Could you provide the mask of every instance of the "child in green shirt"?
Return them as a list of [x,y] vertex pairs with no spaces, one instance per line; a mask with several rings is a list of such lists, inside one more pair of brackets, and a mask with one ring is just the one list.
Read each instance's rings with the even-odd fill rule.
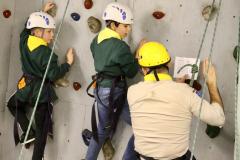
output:
[[[48,45],[53,41],[55,25],[55,21],[52,16],[46,13],[47,12],[52,9],[56,4],[49,2],[44,6],[43,11],[37,12],[32,13],[28,19],[26,27],[22,32],[20,36],[20,46],[21,60],[23,75],[19,81],[17,88],[17,92],[12,96],[8,102],[8,107],[12,115],[15,116],[14,135],[16,146],[19,142],[23,143],[29,123],[29,121],[26,115],[26,110],[29,106],[33,107],[36,101],[37,97],[40,87],[52,50]],[[66,58],[66,62],[58,66],[58,57],[54,52],[52,57],[46,79],[40,97],[38,105],[36,111],[35,117],[36,131],[32,127],[29,133],[27,140],[24,144],[29,143],[35,140],[33,153],[32,160],[42,160],[44,154],[44,150],[46,143],[48,133],[52,126],[51,125],[52,103],[57,99],[55,92],[52,85],[52,82],[62,77],[69,71],[70,67],[73,63],[74,59],[73,49],[71,48],[67,51]],[[17,130],[17,122],[19,123],[23,133],[20,139],[19,138]]]

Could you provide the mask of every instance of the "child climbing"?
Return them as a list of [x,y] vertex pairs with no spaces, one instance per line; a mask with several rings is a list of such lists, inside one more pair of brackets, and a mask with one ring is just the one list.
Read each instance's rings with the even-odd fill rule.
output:
[[[27,22],[25,28],[20,35],[20,47],[21,61],[23,74],[18,83],[16,92],[10,99],[7,105],[12,115],[15,116],[14,133],[15,144],[23,143],[29,123],[29,121],[26,115],[26,110],[35,104],[40,87],[52,50],[48,45],[53,41],[55,25],[55,21],[51,15],[46,13],[55,7],[55,3],[47,2],[44,6],[42,11],[32,13],[29,17]],[[54,52],[52,58],[47,75],[43,87],[37,107],[35,117],[36,130],[31,127],[28,137],[25,144],[33,142],[35,139],[32,160],[42,160],[46,143],[48,132],[52,130],[52,123],[51,119],[53,103],[57,98],[56,94],[52,86],[52,82],[64,76],[69,70],[74,60],[73,48],[69,48],[66,54],[66,62],[58,66],[58,57]],[[17,124],[18,122],[23,133],[19,139],[17,125]]]
[[[96,82],[95,94],[95,98],[97,102],[99,121],[98,126],[96,126],[95,107],[93,105],[92,116],[92,121],[93,137],[91,138],[86,157],[86,160],[96,160],[100,150],[107,138],[112,136],[116,127],[118,121],[118,117],[122,117],[130,126],[131,124],[129,109],[126,97],[127,89],[126,78],[132,78],[138,73],[138,64],[130,50],[130,47],[123,40],[129,33],[131,29],[131,25],[133,22],[133,15],[131,11],[128,7],[117,2],[108,4],[103,13],[103,19],[106,23],[106,26],[93,40],[90,47],[94,60],[95,71],[98,73],[93,77]],[[123,157],[124,160],[132,160],[137,159],[134,149],[134,138],[131,137]]]

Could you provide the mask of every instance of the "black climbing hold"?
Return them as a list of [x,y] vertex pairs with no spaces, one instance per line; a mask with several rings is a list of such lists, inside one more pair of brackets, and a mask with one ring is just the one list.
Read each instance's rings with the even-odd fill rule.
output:
[[205,131],[207,135],[211,138],[213,138],[217,137],[220,133],[220,128],[217,126],[215,126],[207,125],[207,127]]
[[240,46],[236,46],[234,49],[233,55],[236,61],[238,61],[239,57],[240,50]]
[[92,137],[92,132],[90,130],[86,129],[85,128],[82,132],[82,137],[85,144],[86,145],[88,146],[90,143],[90,141]]
[[71,14],[72,19],[75,21],[79,21],[80,17],[81,16],[77,13],[75,12]]

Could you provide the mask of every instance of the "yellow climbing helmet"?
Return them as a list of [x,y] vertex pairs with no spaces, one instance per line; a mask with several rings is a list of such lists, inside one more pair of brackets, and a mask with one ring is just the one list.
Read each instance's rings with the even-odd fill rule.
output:
[[168,63],[170,60],[171,59],[169,54],[167,50],[164,46],[164,45],[158,42],[155,42],[151,41],[153,42],[148,42],[146,43],[140,48],[139,53],[139,58],[138,62],[140,66],[145,67],[150,67],[159,66]]

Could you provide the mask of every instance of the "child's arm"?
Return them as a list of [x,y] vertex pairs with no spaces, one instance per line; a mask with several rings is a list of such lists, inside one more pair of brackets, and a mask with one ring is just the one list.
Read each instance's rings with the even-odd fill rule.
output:
[[[60,65],[58,65],[58,57],[55,53],[53,54],[51,62],[49,68],[47,76],[47,79],[54,81],[58,79],[63,77],[69,70],[71,65],[73,64],[74,58],[73,49],[69,49],[67,52],[66,57],[66,63],[64,63]],[[43,55],[42,58],[42,64],[41,64],[43,71],[45,71],[47,67],[48,62],[50,54],[51,54],[51,49],[47,48],[46,47]]]
[[138,70],[138,63],[133,54],[132,54],[129,46],[124,43],[126,42],[122,42],[122,44],[120,44],[119,49],[120,47],[119,54],[115,59],[115,62],[119,64],[121,68],[121,69],[126,77],[131,78],[132,78],[137,74]]

